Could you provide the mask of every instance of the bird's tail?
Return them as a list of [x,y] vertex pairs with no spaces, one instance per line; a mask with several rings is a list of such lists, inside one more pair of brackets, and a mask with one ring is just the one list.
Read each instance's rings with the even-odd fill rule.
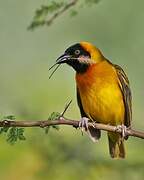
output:
[[121,136],[121,135],[116,133],[108,132],[108,136],[109,148],[109,152],[111,157],[114,158],[125,158],[125,152],[124,141]]

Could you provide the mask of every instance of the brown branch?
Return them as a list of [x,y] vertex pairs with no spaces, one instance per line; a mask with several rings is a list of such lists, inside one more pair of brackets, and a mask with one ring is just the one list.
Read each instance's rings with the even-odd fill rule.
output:
[[45,24],[50,25],[52,24],[55,19],[61,15],[70,8],[75,5],[77,5],[75,4],[79,1],[77,0],[71,0],[70,2],[65,5],[62,9],[57,12],[50,18],[46,21],[45,20]]
[[[77,128],[79,127],[79,121],[77,120],[72,120],[61,117],[62,118],[60,118],[56,120],[51,120],[53,121],[47,120],[31,121],[20,121],[6,120],[0,121],[0,127],[39,127],[43,128],[48,126],[57,125],[69,125],[74,127]],[[89,126],[92,126],[98,129],[111,132],[116,132],[121,134],[122,132],[121,128],[119,128],[115,126],[108,125],[97,123],[89,123]],[[126,132],[126,136],[132,136],[144,139],[144,132],[137,131],[133,129],[127,129]]]

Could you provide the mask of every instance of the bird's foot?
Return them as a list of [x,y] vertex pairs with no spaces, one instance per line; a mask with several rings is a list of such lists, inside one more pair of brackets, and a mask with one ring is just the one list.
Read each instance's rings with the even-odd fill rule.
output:
[[81,130],[83,136],[84,129],[86,131],[88,131],[88,123],[89,119],[85,117],[84,117],[80,119],[79,123],[79,127]]
[[118,125],[116,128],[116,130],[121,130],[122,139],[127,139],[127,132],[126,134],[127,130],[127,128],[123,123],[122,125]]

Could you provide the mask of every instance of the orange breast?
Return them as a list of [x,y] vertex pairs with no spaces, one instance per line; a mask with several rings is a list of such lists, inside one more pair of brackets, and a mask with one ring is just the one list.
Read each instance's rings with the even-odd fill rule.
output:
[[101,123],[110,124],[114,125],[123,123],[124,119],[124,112],[125,112],[123,99],[121,91],[118,85],[118,78],[115,70],[113,66],[106,61],[99,62],[101,63],[91,65],[85,74],[76,74],[76,81],[77,85],[80,95],[82,103],[83,108],[88,117],[91,119]]

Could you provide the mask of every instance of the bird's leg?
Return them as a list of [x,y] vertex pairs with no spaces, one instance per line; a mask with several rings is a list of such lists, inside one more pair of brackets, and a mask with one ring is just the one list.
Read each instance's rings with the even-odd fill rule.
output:
[[127,128],[123,123],[122,125],[118,125],[116,128],[116,130],[119,130],[120,128],[121,132],[122,138],[123,139],[127,138],[127,133],[126,135]]
[[83,116],[79,122],[79,127],[81,130],[83,136],[83,132],[85,131],[93,142],[97,142],[101,135],[101,133],[99,129],[96,129],[94,122],[90,127],[88,124],[90,122],[91,122],[88,118],[84,117]]
[[87,131],[88,129],[88,121],[89,119],[85,117],[82,117],[79,122],[79,127],[81,130],[83,136],[83,132],[84,130]]

